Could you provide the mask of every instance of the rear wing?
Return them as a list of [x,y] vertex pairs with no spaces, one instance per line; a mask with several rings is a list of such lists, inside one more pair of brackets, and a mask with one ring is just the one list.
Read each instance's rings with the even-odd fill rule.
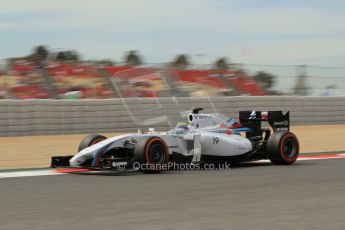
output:
[[239,119],[241,124],[246,127],[252,130],[252,132],[248,132],[246,136],[256,136],[260,135],[262,122],[267,121],[268,123],[272,128],[274,132],[286,132],[290,130],[290,120],[289,111],[285,114],[281,111],[240,111],[239,114]]

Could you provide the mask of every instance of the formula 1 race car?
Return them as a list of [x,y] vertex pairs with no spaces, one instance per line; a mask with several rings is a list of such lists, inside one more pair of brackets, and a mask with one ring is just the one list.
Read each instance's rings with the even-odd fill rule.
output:
[[[187,164],[214,163],[235,163],[265,159],[269,159],[273,164],[286,165],[293,164],[299,156],[299,143],[297,137],[289,130],[290,120],[288,111],[285,115],[280,111],[239,111],[239,122],[218,113],[206,114],[199,113],[203,108],[196,108],[188,115],[186,123],[178,123],[175,128],[167,132],[157,132],[151,127],[147,133],[142,133],[138,129],[138,133],[111,137],[110,138],[97,134],[88,135],[81,141],[77,154],[73,156],[58,156],[52,157],[51,167],[79,167],[100,170],[108,170],[131,169],[136,168],[137,163],[158,166],[142,170],[146,172],[159,172],[166,168],[162,166],[170,162]],[[270,128],[262,128],[262,122],[268,122]]]

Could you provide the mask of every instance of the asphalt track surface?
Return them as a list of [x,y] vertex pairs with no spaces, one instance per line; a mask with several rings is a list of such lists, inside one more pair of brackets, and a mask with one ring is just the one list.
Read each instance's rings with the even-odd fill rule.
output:
[[102,175],[82,175],[70,174],[66,175],[0,179],[0,230],[33,229],[37,230],[62,229],[184,229],[321,229],[345,229],[345,159],[328,159],[324,160],[300,161],[292,166],[273,166],[265,163],[235,167],[230,170],[214,171],[181,171],[167,172],[156,175],[148,175],[137,173]]

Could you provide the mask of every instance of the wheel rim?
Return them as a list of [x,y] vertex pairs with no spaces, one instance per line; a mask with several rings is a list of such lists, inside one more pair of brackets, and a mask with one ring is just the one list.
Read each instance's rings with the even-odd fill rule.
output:
[[290,158],[294,158],[296,156],[297,152],[297,144],[294,140],[294,139],[289,138],[291,139],[287,139],[284,144],[284,153],[286,157]]
[[150,161],[154,164],[161,164],[165,162],[166,156],[164,147],[161,143],[157,142],[152,144],[149,150],[149,157]]

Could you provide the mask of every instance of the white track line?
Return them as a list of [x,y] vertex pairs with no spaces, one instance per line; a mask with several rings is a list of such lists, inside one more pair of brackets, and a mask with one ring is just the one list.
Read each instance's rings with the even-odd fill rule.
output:
[[[4,172],[0,172],[0,179],[5,178],[13,178],[24,177],[43,176],[62,175],[66,174],[68,173],[57,172],[56,170],[52,169],[46,169],[44,170],[31,170]],[[331,155],[328,157],[320,157],[314,156],[316,157],[308,156],[302,157],[297,160],[300,161],[320,160],[331,159],[336,159],[345,158],[345,154],[334,154],[336,155]],[[271,161],[267,160],[261,160],[257,161],[252,162],[254,163],[268,163]]]
[[345,158],[345,156],[333,156],[335,157],[321,158],[323,157],[308,158],[301,158],[297,160],[299,161],[305,161],[316,160],[320,160],[335,159],[341,159]]
[[45,170],[36,170],[22,171],[4,172],[0,172],[0,178],[10,178],[23,177],[40,176],[57,175],[63,175],[63,173],[58,173],[53,170],[49,169]]

